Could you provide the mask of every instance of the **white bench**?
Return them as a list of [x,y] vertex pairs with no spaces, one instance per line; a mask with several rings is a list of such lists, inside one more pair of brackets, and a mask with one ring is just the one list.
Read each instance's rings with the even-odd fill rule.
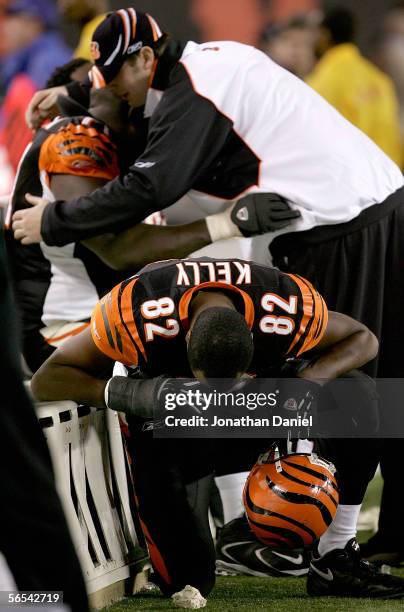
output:
[[37,404],[37,413],[49,446],[55,473],[56,484],[64,509],[73,540],[81,563],[92,608],[99,609],[122,598],[125,591],[125,581],[131,577],[135,579],[130,588],[132,593],[142,587],[147,580],[147,560],[139,547],[133,516],[134,501],[131,482],[126,475],[130,473],[117,413],[80,406],[71,401],[47,402]]

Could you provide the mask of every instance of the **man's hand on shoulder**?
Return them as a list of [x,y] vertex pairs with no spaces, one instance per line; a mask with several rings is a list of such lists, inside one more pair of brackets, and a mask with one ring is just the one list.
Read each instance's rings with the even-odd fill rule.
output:
[[48,89],[37,91],[32,98],[27,108],[25,117],[28,127],[34,130],[38,130],[45,119],[55,117],[59,112],[57,105],[57,99],[59,95],[67,95],[67,90],[65,86],[58,86]]
[[42,218],[45,207],[49,204],[49,200],[31,195],[32,194],[26,194],[26,199],[33,207],[16,211],[12,218],[12,227],[14,234],[14,238],[21,241],[22,244],[27,245],[37,243],[41,241],[41,226]]

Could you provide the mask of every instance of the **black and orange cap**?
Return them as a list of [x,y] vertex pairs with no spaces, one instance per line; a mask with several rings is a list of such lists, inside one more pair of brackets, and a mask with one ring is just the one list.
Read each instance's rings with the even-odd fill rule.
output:
[[151,15],[137,11],[133,8],[128,8],[109,13],[96,29],[93,35],[91,45],[91,55],[95,65],[90,72],[90,78],[94,88],[102,88],[116,76],[124,62],[129,56],[137,52],[144,46],[149,46],[153,48],[155,44],[163,35],[157,22]]

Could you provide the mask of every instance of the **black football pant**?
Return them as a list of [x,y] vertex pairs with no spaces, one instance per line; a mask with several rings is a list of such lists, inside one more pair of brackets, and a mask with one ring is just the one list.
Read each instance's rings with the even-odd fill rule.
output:
[[[130,436],[128,443],[132,462],[132,470],[140,520],[147,543],[157,581],[163,593],[167,596],[181,590],[188,584],[198,588],[204,597],[209,594],[215,584],[215,552],[208,519],[208,514],[213,476],[250,470],[260,453],[267,451],[273,439],[153,439],[153,430],[144,430],[145,420],[132,418],[129,422]],[[368,484],[375,472],[379,459],[378,440],[335,439],[316,441],[317,453],[335,464],[339,475],[340,503],[355,505],[361,503]],[[364,376],[360,400],[365,406],[372,400],[374,391],[372,381]]]
[[164,594],[168,596],[183,589],[187,585],[195,586],[205,597],[209,594],[215,584],[215,552],[208,519],[208,512],[213,470],[213,460],[210,441],[201,439],[155,439],[152,431],[142,431],[144,421],[140,419],[131,419],[129,423],[130,437],[128,443],[131,456],[135,491],[140,519],[158,584]]

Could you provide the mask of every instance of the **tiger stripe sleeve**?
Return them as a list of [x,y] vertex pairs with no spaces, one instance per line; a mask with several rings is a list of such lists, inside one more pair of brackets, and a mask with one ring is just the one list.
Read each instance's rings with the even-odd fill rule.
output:
[[91,332],[94,343],[100,351],[112,359],[130,366],[134,366],[138,365],[139,358],[136,344],[133,339],[133,331],[131,327],[130,321],[125,321],[126,315],[122,313],[121,301],[122,283],[121,283],[99,301],[92,314],[91,321]]
[[294,336],[287,351],[287,355],[297,357],[308,351],[312,350],[321,340],[326,330],[328,322],[328,310],[325,302],[322,297],[308,280],[298,275],[288,274],[289,278],[298,286],[301,299],[302,315],[299,328],[295,332]]

